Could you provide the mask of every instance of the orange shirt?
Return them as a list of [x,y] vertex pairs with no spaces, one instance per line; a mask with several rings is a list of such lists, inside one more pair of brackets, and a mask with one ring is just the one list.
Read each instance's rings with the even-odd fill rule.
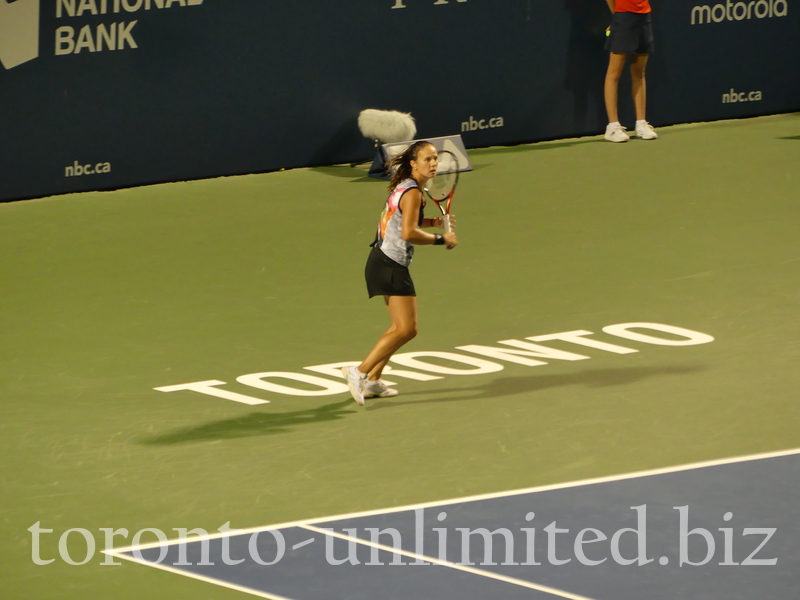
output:
[[615,12],[647,13],[651,12],[651,7],[648,0],[615,0]]

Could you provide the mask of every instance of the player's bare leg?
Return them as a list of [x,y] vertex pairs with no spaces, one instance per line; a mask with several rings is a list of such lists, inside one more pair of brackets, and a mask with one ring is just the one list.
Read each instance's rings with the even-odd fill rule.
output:
[[371,381],[378,381],[381,377],[382,373],[390,358],[391,357],[387,357],[381,361],[374,367],[369,372],[367,380]]
[[618,122],[618,90],[619,82],[627,57],[627,53],[615,53],[611,52],[609,56],[609,62],[605,79],[604,88],[604,99],[609,123]]
[[646,140],[653,140],[659,138],[654,129],[646,120],[646,81],[645,72],[648,59],[648,54],[634,54],[631,61],[632,94],[635,106],[637,123],[635,127],[635,135],[640,138]]
[[647,63],[649,58],[647,54],[635,54],[632,56],[630,68],[632,87],[632,92],[635,108],[637,121],[642,121],[646,120],[646,83],[645,72]]
[[379,376],[391,356],[401,347],[417,335],[417,304],[415,296],[386,296],[386,302],[392,323],[389,328],[381,337],[358,368],[361,373],[369,374],[370,378],[375,375]]
[[624,128],[619,122],[618,111],[618,93],[619,81],[628,55],[624,53],[615,53],[611,52],[609,56],[609,63],[606,75],[604,87],[604,97],[609,121],[604,136],[607,141],[616,142],[627,142],[629,137]]

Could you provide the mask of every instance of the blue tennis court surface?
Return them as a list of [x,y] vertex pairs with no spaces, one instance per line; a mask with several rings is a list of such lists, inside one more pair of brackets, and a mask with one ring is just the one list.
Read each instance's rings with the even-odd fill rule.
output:
[[800,450],[783,452],[436,503],[272,526],[114,551],[113,555],[263,597],[297,600],[449,598],[467,600],[491,598],[502,599],[589,598],[594,600],[745,599],[795,600],[800,597],[800,507]]

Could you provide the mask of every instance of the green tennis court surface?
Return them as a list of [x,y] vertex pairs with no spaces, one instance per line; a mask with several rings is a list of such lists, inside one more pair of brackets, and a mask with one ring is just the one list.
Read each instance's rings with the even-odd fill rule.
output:
[[[402,352],[424,354],[429,369],[393,364],[428,380],[396,378],[398,398],[370,402],[365,411],[335,389],[341,380],[307,368],[361,359],[389,323],[380,300],[367,301],[361,272],[385,196],[385,182],[367,179],[363,170],[341,166],[164,185],[0,205],[2,377],[2,538],[0,574],[9,598],[241,598],[244,594],[135,565],[103,566],[104,528],[128,530],[113,545],[129,545],[134,534],[150,527],[175,537],[175,528],[242,528],[437,501],[798,447],[800,252],[796,227],[800,216],[800,114],[664,128],[658,141],[612,145],[592,138],[471,151],[475,171],[464,174],[452,209],[459,219],[459,248],[419,248],[412,269],[420,300],[420,335]],[[714,337],[708,344],[662,345],[620,337],[603,329],[625,323],[656,323]],[[468,352],[463,346],[497,346],[507,340],[527,341],[587,358],[542,358],[536,367]],[[156,389],[211,380],[219,390],[270,402],[250,405],[189,390],[162,393]],[[554,339],[528,340],[574,331],[636,352],[618,353]],[[434,371],[482,368],[430,353],[448,353],[502,366],[464,375]],[[302,374],[331,381],[329,390],[295,379],[252,376],[266,373]],[[38,567],[32,560],[32,525],[41,527],[39,559],[55,561]],[[79,528],[88,531],[97,547],[86,565],[76,566],[91,550]],[[313,396],[275,392],[275,384],[294,388]],[[252,387],[256,380],[274,385],[270,390]]]

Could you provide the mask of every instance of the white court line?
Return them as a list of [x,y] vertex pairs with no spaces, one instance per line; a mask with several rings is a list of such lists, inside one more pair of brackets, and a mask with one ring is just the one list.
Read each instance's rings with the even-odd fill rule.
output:
[[572,600],[593,600],[593,599],[554,588],[511,577],[506,576],[456,563],[449,562],[377,543],[370,542],[357,538],[352,538],[346,535],[312,526],[306,525],[301,528],[320,533],[324,535],[337,538],[386,551],[395,554],[400,554],[409,558],[420,559],[436,565],[463,571],[476,575],[555,595]]
[[[274,594],[269,594],[250,588],[234,584],[228,583],[223,580],[216,579],[168,566],[141,560],[129,555],[113,555],[119,558],[179,575],[234,590],[270,600],[297,600]],[[110,555],[110,552],[105,553]]]
[[296,527],[302,527],[321,523],[437,507],[460,503],[479,501],[513,496],[597,484],[679,472],[703,468],[733,464],[800,454],[800,448],[734,457],[608,476],[521,489],[491,493],[382,509],[378,509],[295,521],[224,532],[168,541],[164,543],[160,542],[102,550],[104,554],[124,558],[120,553],[130,552],[134,549],[142,550],[190,542],[195,542],[258,532]]

